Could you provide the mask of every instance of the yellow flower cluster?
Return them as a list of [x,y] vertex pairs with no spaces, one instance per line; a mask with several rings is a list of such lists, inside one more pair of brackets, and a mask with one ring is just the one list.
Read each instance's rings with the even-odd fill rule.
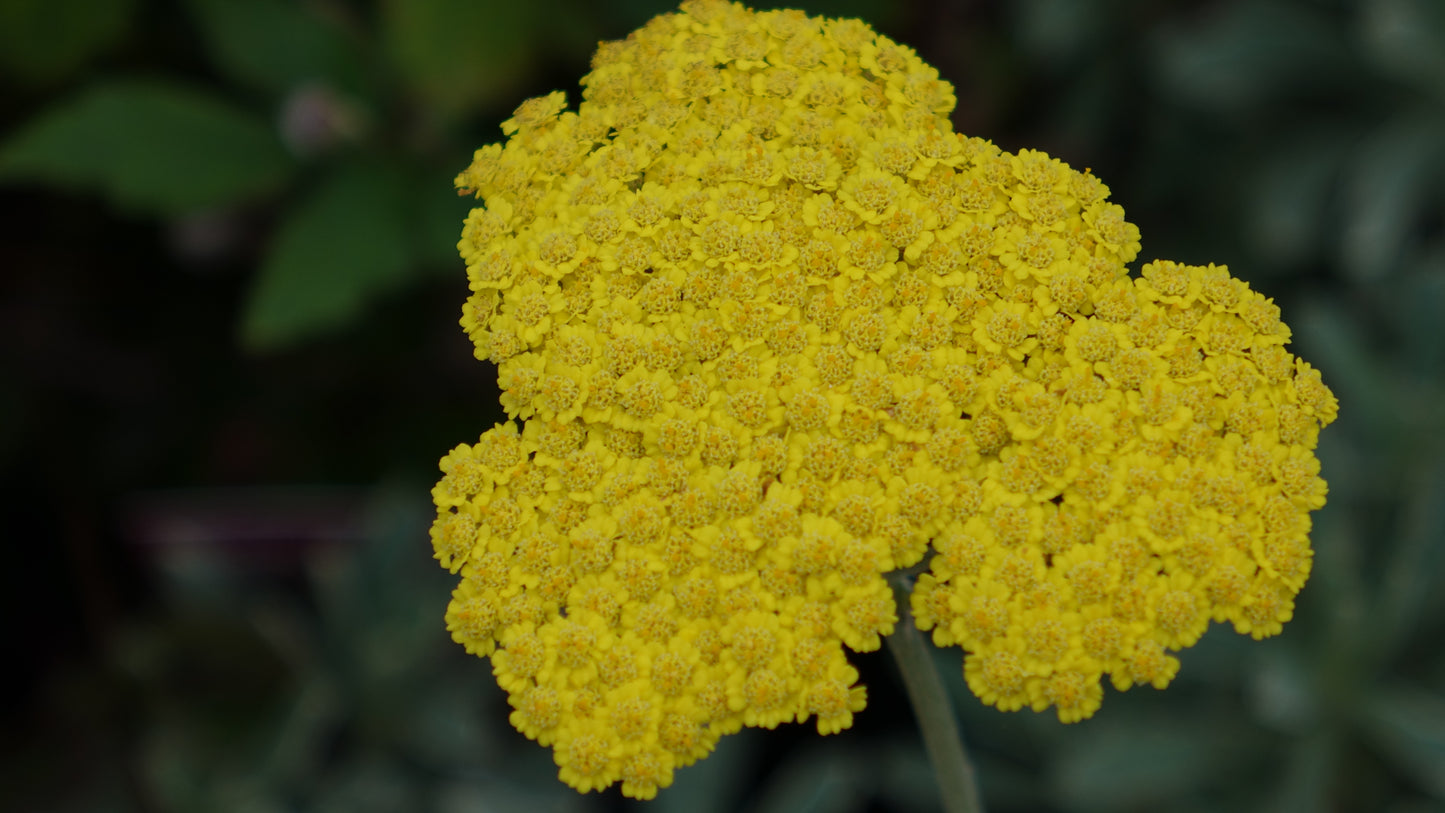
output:
[[509,422],[444,457],[432,538],[440,563],[462,576],[446,616],[449,630],[470,652],[489,657],[522,733],[553,749],[564,781],[585,792],[621,781],[624,794],[648,799],[728,732],[812,719],[824,735],[848,727],[865,698],[843,649],[874,650],[898,618],[885,573],[932,558],[913,595],[913,613],[938,644],[964,647],[968,683],[984,701],[1005,709],[1054,707],[1065,722],[1087,717],[1098,707],[1104,673],[1121,689],[1139,681],[1163,687],[1178,667],[1166,651],[1191,645],[1213,618],[1259,637],[1277,632],[1309,570],[1308,512],[1324,503],[1314,438],[1337,407],[1315,371],[1282,349],[1289,335],[1272,304],[1220,269],[1155,262],[1130,279],[1140,237],[1099,180],[1038,152],[1010,153],[951,131],[952,88],[913,53],[860,23],[697,0],[598,50],[576,113],[559,93],[525,102],[503,126],[509,141],[481,149],[456,183],[485,202],[468,217],[460,245],[472,290],[461,319],[481,358],[496,362]]
[[[1197,268],[1164,261],[1144,265],[1142,278],[1079,276],[1088,258],[1073,267],[1018,280],[1028,304],[1015,311],[993,302],[975,322],[979,357],[998,360],[955,431],[970,438],[964,488],[975,495],[971,511],[955,515],[933,542],[937,554],[912,595],[915,616],[938,644],[964,647],[967,684],[982,700],[1005,710],[1054,708],[1065,723],[1091,716],[1102,700],[1101,676],[1108,673],[1120,691],[1135,684],[1168,685],[1180,664],[1165,652],[1194,645],[1211,621],[1231,621],[1237,631],[1259,638],[1279,633],[1310,570],[1309,511],[1324,505],[1325,486],[1313,451],[1320,426],[1334,419],[1337,404],[1314,370],[1282,349],[1289,336],[1275,306],[1218,267]],[[1009,343],[989,334],[999,313],[1016,313],[1030,344],[1023,362],[1008,364]]]

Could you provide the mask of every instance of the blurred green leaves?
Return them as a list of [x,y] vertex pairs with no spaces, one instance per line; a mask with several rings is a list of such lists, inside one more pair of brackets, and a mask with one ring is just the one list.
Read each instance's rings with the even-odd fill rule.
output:
[[205,92],[170,80],[116,80],[98,83],[43,113],[0,146],[0,181],[36,181],[72,189],[98,191],[121,208],[148,215],[178,215],[198,209],[234,205],[280,186],[292,171],[292,163],[265,119]]
[[116,43],[126,33],[135,5],[134,0],[0,0],[0,73],[26,84],[43,85],[52,84],[70,75],[102,51]]
[[205,40],[209,56],[225,74],[239,83],[278,96],[308,83],[320,82],[352,92],[359,91],[364,72],[363,63],[356,43],[337,21],[320,17],[315,4],[302,4],[280,0],[186,0]]
[[396,70],[417,91],[429,109],[448,117],[456,117],[482,104],[498,102],[497,97],[511,90],[526,73],[535,38],[531,29],[542,11],[537,4],[526,2],[476,2],[472,0],[383,0],[381,5],[383,41]]
[[1155,55],[1164,83],[1193,101],[1221,113],[1233,113],[1267,103],[1282,93],[1296,93],[1320,86],[1333,85],[1348,72],[1341,56],[1349,53],[1339,32],[1320,10],[1303,3],[1272,0],[1218,4],[1209,8],[1201,19],[1178,23],[1163,30]]
[[1345,227],[1342,237],[1343,266],[1361,282],[1377,281],[1398,268],[1410,249],[1421,215],[1432,195],[1437,195],[1445,161],[1445,109],[1405,113],[1372,133],[1360,147],[1351,163],[1345,202],[1347,208]]
[[1445,699],[1415,687],[1405,686],[1391,686],[1380,690],[1364,705],[1366,728],[1378,748],[1414,777],[1419,784],[1439,799],[1445,802]]
[[1362,5],[1361,33],[1366,53],[1382,69],[1445,100],[1445,5],[1433,0],[1375,0]]
[[1382,629],[1372,642],[1381,660],[1399,657],[1403,648],[1430,626],[1431,620],[1438,617],[1442,597],[1438,588],[1439,574],[1445,571],[1445,478],[1445,460],[1437,459],[1429,462],[1408,481],[1408,490],[1403,496],[1401,521],[1396,545],[1382,575],[1375,616]]
[[256,279],[240,326],[242,346],[255,351],[272,350],[356,320],[371,297],[405,280],[411,265],[410,246],[402,206],[402,181],[395,173],[378,166],[353,165],[339,168],[285,218]]
[[1339,132],[1315,133],[1312,128],[1290,138],[1293,149],[1273,157],[1261,167],[1256,177],[1250,215],[1245,223],[1245,235],[1254,251],[1271,262],[1260,271],[1294,269],[1323,255],[1327,242],[1331,187],[1339,181],[1340,169],[1352,147],[1353,139]]
[[[514,87],[533,48],[530,27],[537,15],[529,5],[427,0],[381,4],[379,26],[343,6],[275,0],[184,0],[204,55],[231,85],[205,88],[162,78],[115,79],[94,83],[53,103],[0,142],[0,183],[31,183],[104,197],[118,208],[145,217],[174,219],[204,211],[226,213],[269,205],[279,209],[235,333],[245,351],[270,353],[355,324],[377,293],[399,287],[419,266],[456,267],[455,239],[466,207],[450,194],[450,178],[472,148],[452,145],[448,125]],[[123,33],[130,0],[53,4],[0,0],[0,45],[10,37],[51,44],[68,62],[31,72],[58,77]],[[0,65],[27,57],[19,46],[5,49]]]
[[[556,769],[543,749],[515,747],[525,740],[506,724],[507,704],[481,663],[452,644],[441,621],[449,586],[447,575],[415,547],[427,527],[429,507],[412,487],[403,492],[380,486],[355,506],[364,515],[353,538],[311,548],[297,579],[305,584],[305,600],[269,585],[248,582],[233,561],[220,580],[194,580],[196,569],[170,567],[157,585],[173,610],[163,623],[134,627],[115,646],[118,669],[134,683],[142,727],[135,739],[134,765],[153,809],[163,811],[359,811],[430,810],[561,811],[582,809],[588,800],[554,780]],[[233,493],[261,516],[275,507],[265,493]],[[200,540],[188,555],[223,560],[235,553]]]
[[[976,3],[907,40],[962,89],[959,108],[977,135],[1028,147],[1038,135],[1064,144],[1112,183],[1115,198],[1145,227],[1145,256],[1234,263],[1234,272],[1277,299],[1304,355],[1342,398],[1341,420],[1321,440],[1331,502],[1315,523],[1316,571],[1284,639],[1256,643],[1215,629],[1168,692],[1110,696],[1107,715],[1078,727],[979,707],[948,660],[991,802],[999,809],[1397,809],[1445,798],[1445,662],[1440,661],[1445,543],[1445,365],[1445,5],[1435,0],[1230,0],[1181,4],[1016,0]],[[449,179],[525,95],[562,87],[576,103],[575,76],[595,40],[621,36],[670,2],[645,0],[611,4],[390,0],[364,4],[278,0],[0,0],[0,81],[32,94],[0,142],[0,180],[75,191],[159,221],[207,210],[244,220],[258,247],[241,255],[248,291],[234,334],[252,352],[279,352],[333,332],[397,319],[385,300],[437,267],[464,285],[455,246],[469,201],[452,196]],[[137,751],[141,782],[163,810],[361,809],[365,804],[440,810],[584,810],[599,800],[561,788],[545,752],[512,731],[486,666],[447,642],[440,615],[448,582],[415,546],[426,527],[403,517],[392,531],[311,568],[305,607],[251,585],[233,588],[226,611],[192,614],[203,634],[166,621],[153,626],[160,665],[123,670],[147,700]],[[756,743],[732,737],[651,806],[665,810],[727,810],[756,801],[787,809],[865,795],[896,810],[917,810],[883,785],[927,790],[931,778],[897,779],[867,736],[891,687],[875,684],[860,730],[807,747],[769,767],[771,787],[751,788]],[[370,122],[305,151],[284,134],[290,113],[309,98],[323,126],[333,101]],[[859,0],[808,5],[881,23],[904,6]],[[0,413],[28,418],[27,403],[0,386]],[[901,777],[921,762],[895,751]],[[1187,711],[1207,690],[1209,715]]]
[[[1232,773],[1250,754],[1238,732],[1231,732],[1206,716],[1194,715],[1131,717],[1116,713],[1081,730],[1055,760],[1052,781],[1059,804],[1077,811],[1145,809],[1160,809],[1204,786],[1218,782],[1220,776]],[[1187,737],[1176,734],[1181,731],[1191,732]]]

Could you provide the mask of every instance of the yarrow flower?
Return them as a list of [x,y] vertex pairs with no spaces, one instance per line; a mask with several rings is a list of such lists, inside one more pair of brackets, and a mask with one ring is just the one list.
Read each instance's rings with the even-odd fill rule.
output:
[[911,51],[857,22],[693,0],[619,41],[600,45],[575,112],[560,93],[526,101],[503,126],[508,142],[481,148],[456,185],[479,199],[459,242],[472,292],[460,320],[481,359],[496,363],[508,422],[442,458],[432,539],[440,564],[461,576],[445,620],[467,651],[490,659],[519,731],[554,751],[562,780],[584,792],[621,782],[624,795],[648,799],[729,732],[812,720],[822,735],[848,728],[866,698],[845,652],[875,650],[899,618],[886,573],[927,563],[911,597],[912,615],[938,646],[961,646],[968,685],[984,702],[1004,710],[1053,708],[1064,723],[1087,718],[1100,706],[1104,676],[1117,688],[1168,685],[1180,665],[1170,653],[1192,645],[1214,620],[1257,638],[1279,633],[1310,570],[1309,515],[1326,497],[1313,448],[1338,406],[1316,370],[1290,354],[1278,307],[1221,268],[1155,261],[1129,276],[1141,237],[1099,179],[1037,151],[1010,152],[952,131],[953,89]]

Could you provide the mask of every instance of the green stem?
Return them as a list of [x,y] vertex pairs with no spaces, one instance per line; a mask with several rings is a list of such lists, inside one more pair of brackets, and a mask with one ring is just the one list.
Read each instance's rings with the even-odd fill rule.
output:
[[922,734],[922,738],[938,783],[945,812],[950,813],[982,813],[983,809],[975,778],[975,772],[965,748],[949,697],[934,663],[932,647],[914,623],[910,610],[911,576],[901,571],[889,577],[898,605],[899,620],[894,633],[886,637],[889,650],[898,666]]

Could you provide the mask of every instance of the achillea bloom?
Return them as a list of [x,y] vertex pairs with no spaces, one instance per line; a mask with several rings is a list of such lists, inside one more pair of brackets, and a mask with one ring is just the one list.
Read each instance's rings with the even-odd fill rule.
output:
[[481,358],[496,362],[509,422],[443,458],[433,539],[440,563],[461,575],[446,622],[467,651],[490,658],[520,731],[553,749],[563,780],[584,792],[622,781],[624,794],[646,798],[739,727],[812,720],[824,735],[848,727],[865,698],[844,650],[875,650],[898,618],[885,573],[932,558],[912,597],[914,615],[939,645],[961,645],[970,688],[999,709],[1052,708],[1068,723],[1098,709],[1104,674],[1118,687],[1168,684],[1179,664],[1168,652],[1192,645],[1213,619],[1259,638],[1279,632],[1310,569],[1309,512],[1324,504],[1314,441],[1337,407],[1316,371],[1284,350],[1289,336],[1275,306],[1221,269],[1157,261],[1128,277],[1140,237],[1098,179],[1033,150],[1014,155],[951,131],[952,88],[914,54],[859,23],[699,0],[599,49],[575,113],[559,93],[525,102],[503,127],[510,140],[481,149],[456,184],[485,202],[469,215],[460,245],[472,290],[461,319]]

